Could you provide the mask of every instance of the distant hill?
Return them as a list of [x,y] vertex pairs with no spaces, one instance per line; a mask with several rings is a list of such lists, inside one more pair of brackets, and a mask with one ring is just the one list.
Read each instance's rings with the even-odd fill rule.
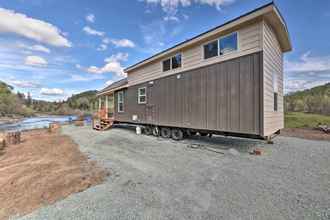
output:
[[96,98],[97,91],[95,90],[90,90],[92,91],[87,91],[77,94],[71,96],[66,102],[69,106],[69,107],[73,109],[86,110],[92,111],[94,108],[96,104],[97,99]]
[[321,114],[326,115],[330,115],[330,83],[327,83],[327,84],[309,89],[292,93],[285,96],[285,110],[291,112],[304,112]]
[[7,117],[26,116],[30,116],[34,115],[38,113],[47,114],[91,114],[95,109],[97,107],[96,90],[88,91],[73,95],[65,101],[59,102],[52,102],[40,100],[32,100],[30,96],[26,97],[21,93],[18,92],[17,94],[13,92],[13,87],[1,81],[0,82],[0,117],[6,116]]

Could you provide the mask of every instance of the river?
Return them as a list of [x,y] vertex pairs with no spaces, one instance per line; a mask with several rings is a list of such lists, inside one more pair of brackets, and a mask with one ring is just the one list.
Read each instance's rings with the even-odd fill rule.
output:
[[71,121],[76,119],[78,117],[74,116],[44,116],[40,117],[33,117],[22,119],[21,121],[14,123],[4,123],[0,124],[0,131],[20,131],[33,129],[42,128],[48,128],[50,123],[58,122],[59,123],[63,124]]

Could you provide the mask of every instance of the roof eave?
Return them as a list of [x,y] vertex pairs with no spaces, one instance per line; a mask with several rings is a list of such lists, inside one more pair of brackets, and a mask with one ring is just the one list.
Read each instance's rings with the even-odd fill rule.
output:
[[[267,4],[256,9],[231,20],[223,24],[203,33],[198,35],[197,36],[176,45],[152,56],[135,64],[124,69],[125,72],[128,73],[133,70],[138,68],[148,63],[161,58],[177,50],[179,50],[197,42],[200,41],[209,35],[213,35],[215,33],[219,32],[224,31],[242,23],[244,23],[250,20],[256,19],[256,18],[261,16],[272,11],[274,9],[278,11],[276,5],[272,2],[268,4]],[[283,19],[279,12],[278,12],[281,19]]]

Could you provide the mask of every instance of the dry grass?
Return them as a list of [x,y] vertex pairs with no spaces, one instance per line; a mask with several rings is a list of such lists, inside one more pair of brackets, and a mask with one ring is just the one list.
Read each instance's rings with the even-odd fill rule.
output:
[[6,219],[10,216],[18,214],[22,215],[26,214],[43,205],[51,204],[58,200],[62,199],[73,193],[82,191],[93,185],[100,184],[108,173],[89,160],[79,150],[77,145],[67,136],[61,135],[58,133],[50,133],[45,130],[36,130],[22,133],[22,138],[23,142],[18,145],[12,145],[5,148],[3,155],[0,155],[0,196],[1,200],[0,213],[0,219]]

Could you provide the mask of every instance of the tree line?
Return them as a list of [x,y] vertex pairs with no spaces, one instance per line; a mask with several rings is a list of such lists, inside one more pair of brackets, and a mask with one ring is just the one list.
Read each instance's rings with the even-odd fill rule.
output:
[[22,93],[19,92],[15,93],[13,91],[13,87],[5,83],[0,81],[0,117],[7,116],[22,116],[26,117],[35,115],[36,114],[51,114],[64,115],[73,114],[77,115],[88,114],[92,114],[97,106],[97,102],[96,95],[97,91],[89,91],[85,92],[75,95],[71,96],[68,100],[64,101],[52,102],[40,100],[36,100],[32,99],[30,93],[26,96]]
[[285,108],[286,111],[293,112],[301,112],[314,113],[326,115],[330,115],[330,83],[327,83],[327,84],[302,91],[300,91],[286,95],[284,98]]

